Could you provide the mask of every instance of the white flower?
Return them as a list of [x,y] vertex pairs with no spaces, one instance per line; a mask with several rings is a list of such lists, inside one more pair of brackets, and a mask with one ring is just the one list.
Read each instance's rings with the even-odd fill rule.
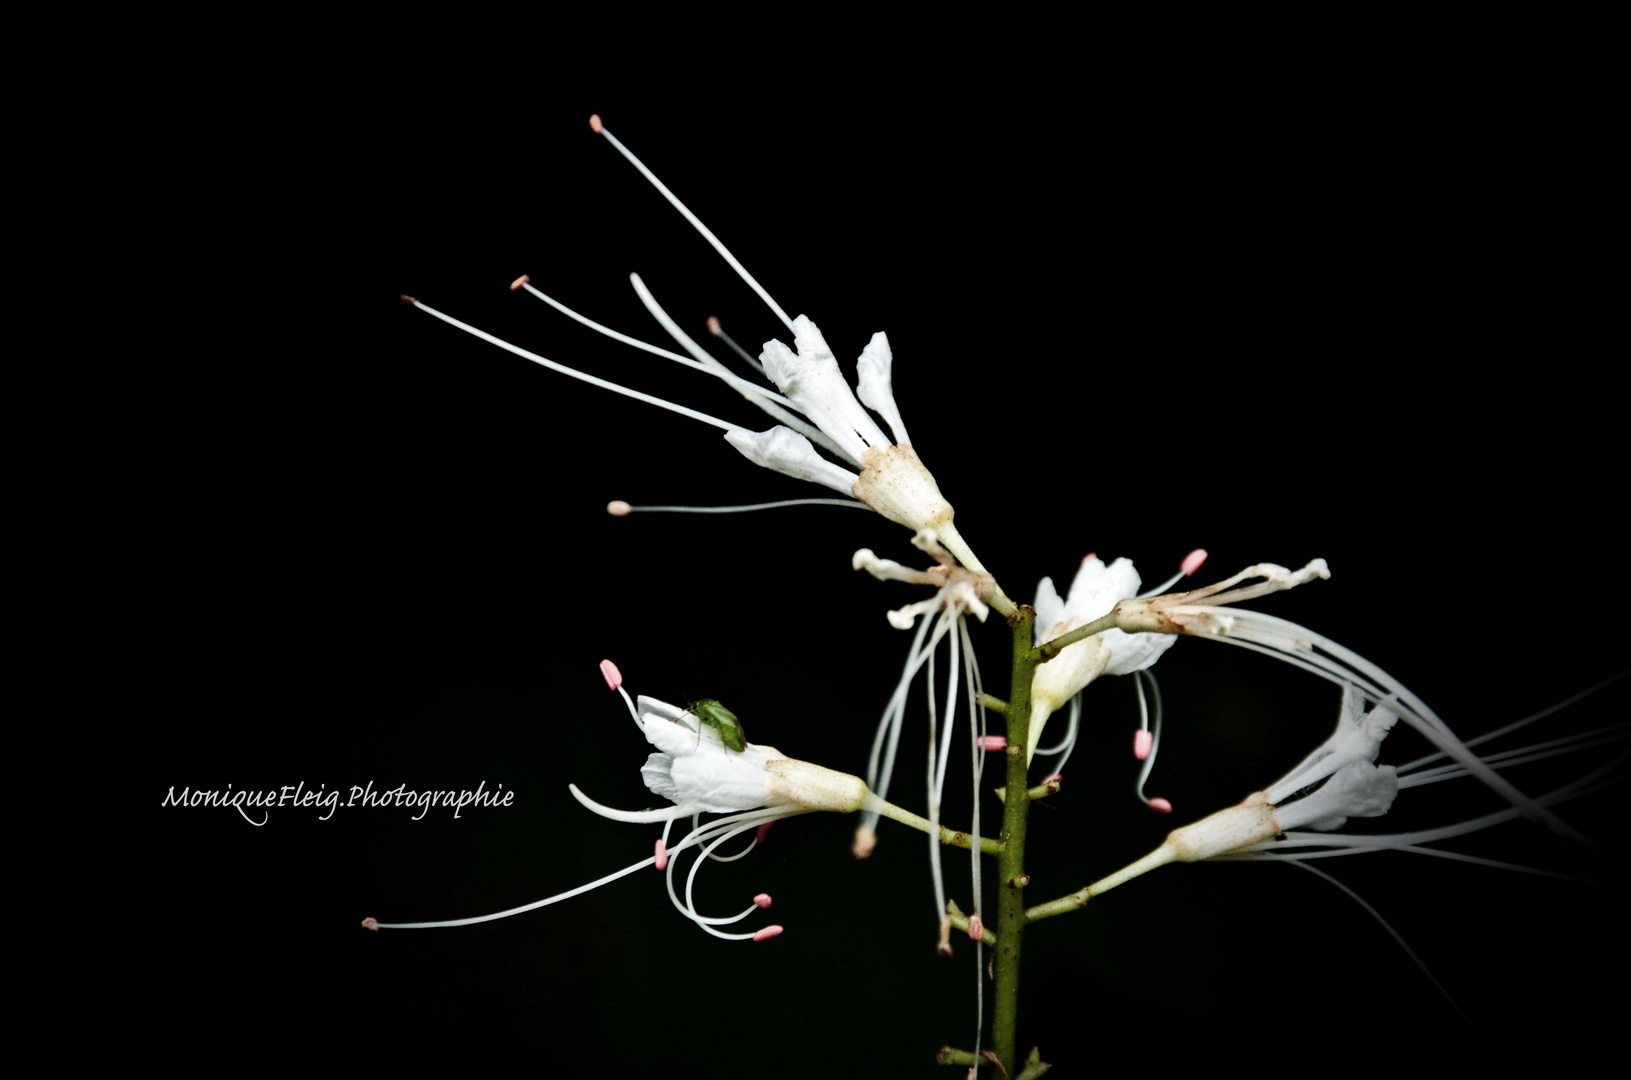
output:
[[[765,342],[758,362],[779,393],[738,376],[691,338],[660,306],[636,274],[631,282],[647,310],[689,355],[681,355],[637,340],[584,317],[534,287],[524,274],[511,289],[525,289],[576,321],[622,342],[719,378],[778,422],[766,431],[756,431],[586,374],[505,342],[404,295],[404,300],[447,323],[555,371],[722,428],[729,443],[755,464],[837,491],[914,530],[935,529],[946,546],[972,571],[985,570],[953,525],[954,511],[912,446],[892,389],[892,352],[882,331],[874,334],[858,358],[856,390],[847,384],[833,352],[814,323],[804,314],[792,319],[705,226],[619,141],[595,119],[590,126],[627,158],[721,255],[791,332],[793,348],[776,339]],[[874,410],[889,428],[888,436],[866,409]],[[710,330],[722,337],[717,320],[710,320]]]
[[[1034,757],[1048,718],[1102,674],[1123,675],[1151,667],[1175,640],[1172,636],[1128,633],[1112,628],[1065,647],[1056,657],[1037,667],[1032,681],[1028,755]],[[1041,645],[1110,613],[1121,600],[1136,596],[1142,583],[1130,560],[1120,557],[1107,566],[1093,554],[1083,559],[1066,599],[1061,600],[1050,577],[1039,582],[1035,602],[1035,644]]]
[[[866,786],[859,778],[787,757],[773,747],[747,743],[742,751],[730,750],[713,727],[703,724],[695,714],[656,699],[640,697],[638,709],[622,686],[622,677],[613,663],[603,660],[601,668],[609,686],[620,694],[644,736],[656,749],[640,770],[648,788],[676,805],[656,810],[622,811],[597,804],[572,784],[569,790],[582,805],[601,816],[628,823],[664,823],[664,831],[649,858],[576,889],[509,910],[488,915],[440,922],[385,923],[369,918],[362,924],[370,930],[460,926],[497,919],[558,903],[652,865],[665,872],[669,896],[677,909],[709,934],[723,939],[763,941],[782,933],[782,926],[768,926],[756,932],[729,934],[714,927],[734,923],[772,904],[768,894],[759,894],[747,909],[733,916],[711,917],[698,913],[691,895],[696,874],[707,857],[732,838],[761,829],[778,819],[819,810],[850,812],[861,810],[869,795]],[[716,812],[727,816],[695,826],[672,847],[667,842],[673,821]],[[687,876],[683,902],[675,886],[676,854],[694,846],[701,849]]]

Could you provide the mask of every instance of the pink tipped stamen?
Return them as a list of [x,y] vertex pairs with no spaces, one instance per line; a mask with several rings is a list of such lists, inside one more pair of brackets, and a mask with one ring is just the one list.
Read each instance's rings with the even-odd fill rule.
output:
[[660,838],[655,843],[654,851],[655,855],[655,866],[658,871],[662,871],[666,869],[669,857],[665,841]]
[[772,897],[766,893],[756,894],[752,902],[758,907],[762,909],[769,908],[772,904]]
[[1082,562],[1084,564],[1089,561],[1093,560],[1097,558],[1096,553],[1091,552],[1083,557]]
[[603,125],[601,119],[598,114],[592,114],[588,121],[592,131],[596,134],[601,134],[603,131]]
[[989,751],[998,751],[1006,749],[1008,743],[1006,737],[1001,735],[987,735],[977,739],[978,745],[983,749]]
[[513,281],[510,286],[510,291],[517,291],[530,282],[530,276],[525,273]]
[[1062,774],[1058,773],[1054,773],[1044,778],[1041,782],[1042,784],[1046,784],[1062,780]]
[[603,659],[600,663],[600,669],[609,689],[616,691],[622,686],[623,678],[619,670],[615,664],[608,659]]
[[1134,755],[1137,760],[1142,761],[1149,757],[1153,744],[1153,735],[1148,729],[1141,729],[1135,732],[1134,743]]
[[983,922],[978,915],[974,915],[969,918],[967,932],[970,939],[976,941],[982,940],[983,936]]
[[774,823],[774,820],[765,822],[759,826],[756,832],[756,842],[761,844],[765,843],[768,837],[771,827]]
[[633,508],[628,502],[621,500],[612,500],[607,505],[606,510],[609,515],[619,517],[626,516],[631,513]]
[[374,917],[368,917],[361,921],[361,926],[365,929],[378,932],[380,926]]
[[1155,797],[1148,800],[1147,806],[1154,812],[1165,814],[1170,814],[1173,810],[1172,804],[1167,799],[1160,797]]
[[1207,558],[1207,552],[1203,549],[1196,549],[1185,557],[1181,565],[1181,570],[1184,576],[1192,576],[1203,564]]
[[782,934],[785,929],[780,925],[773,925],[764,928],[754,934],[751,940],[755,942],[761,942],[778,936]]
[[706,324],[707,328],[712,335],[717,337],[721,335],[722,331],[721,323],[717,317],[710,316],[707,320]]

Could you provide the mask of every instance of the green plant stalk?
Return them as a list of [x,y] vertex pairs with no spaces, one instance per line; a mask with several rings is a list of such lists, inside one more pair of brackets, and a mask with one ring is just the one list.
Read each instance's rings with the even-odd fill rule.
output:
[[[1018,984],[1022,944],[1027,919],[1023,897],[1025,838],[1031,798],[1017,798],[1003,801],[1002,848],[998,858],[999,872],[997,934],[998,945],[994,950],[994,999],[993,1048],[1011,1076],[1017,1072]],[[1009,620],[1012,631],[1012,683],[1007,712],[1006,786],[1009,791],[1027,791],[1027,781],[1031,680],[1037,663],[1031,648],[1035,610],[1024,604]]]

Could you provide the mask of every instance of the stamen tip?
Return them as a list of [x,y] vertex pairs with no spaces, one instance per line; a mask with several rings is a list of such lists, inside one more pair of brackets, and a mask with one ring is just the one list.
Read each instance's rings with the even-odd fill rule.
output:
[[752,940],[755,942],[761,942],[776,937],[783,933],[784,929],[781,925],[771,925],[760,930],[753,935]]
[[659,871],[665,870],[668,862],[668,852],[664,840],[660,838],[655,843],[654,849],[655,859],[655,868]]
[[1186,576],[1192,575],[1200,568],[1207,558],[1207,552],[1203,549],[1195,549],[1185,557],[1181,565],[1182,573]]
[[870,856],[876,845],[877,839],[875,832],[866,826],[862,826],[857,828],[852,846],[852,853],[856,859],[864,859]]
[[710,316],[707,320],[706,324],[709,331],[712,335],[717,337],[721,335],[722,331],[721,324],[717,317]]
[[1149,756],[1153,745],[1153,737],[1151,732],[1145,728],[1135,731],[1134,742],[1134,757],[1141,762]]
[[1085,555],[1081,561],[1084,564],[1097,558],[1096,553],[1094,552],[1090,552]]
[[361,926],[365,929],[378,932],[379,926],[377,920],[373,917],[368,917],[361,921]]
[[623,680],[620,671],[616,665],[608,659],[603,659],[600,663],[600,670],[609,688],[614,691],[620,688]]
[[525,273],[514,280],[510,286],[510,291],[516,291],[530,282],[530,276]]
[[988,751],[998,751],[1003,750],[1008,746],[1006,737],[1001,735],[987,735],[976,740],[981,748]]
[[627,516],[633,509],[630,503],[623,500],[612,500],[607,505],[606,510],[609,515],[618,517]]
[[417,299],[407,294],[400,294],[400,298],[402,302],[412,305],[417,305],[418,303]]
[[753,899],[753,903],[758,907],[762,909],[769,908],[772,904],[772,897],[768,894],[762,893],[756,895]]
[[968,921],[968,928],[967,932],[970,939],[976,941],[982,940],[983,936],[983,922],[978,915],[972,915]]
[[601,119],[598,114],[592,114],[588,121],[591,129],[595,134],[599,134],[603,133],[603,125]]
[[772,825],[774,824],[774,820],[767,821],[760,825],[756,831],[756,842],[762,844],[766,842]]
[[1042,784],[1049,784],[1062,780],[1062,774],[1056,773],[1042,779]]
[[1158,813],[1169,814],[1174,810],[1169,800],[1161,797],[1155,797],[1148,800],[1148,805],[1151,810]]

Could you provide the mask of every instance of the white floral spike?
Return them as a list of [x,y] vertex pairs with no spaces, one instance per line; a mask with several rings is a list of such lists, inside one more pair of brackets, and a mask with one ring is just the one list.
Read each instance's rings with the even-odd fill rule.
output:
[[792,329],[792,322],[781,308],[706,226],[636,157],[605,127],[597,114],[590,117],[591,130],[601,135],[641,173],[686,219],[710,244],[771,309],[783,323]]

